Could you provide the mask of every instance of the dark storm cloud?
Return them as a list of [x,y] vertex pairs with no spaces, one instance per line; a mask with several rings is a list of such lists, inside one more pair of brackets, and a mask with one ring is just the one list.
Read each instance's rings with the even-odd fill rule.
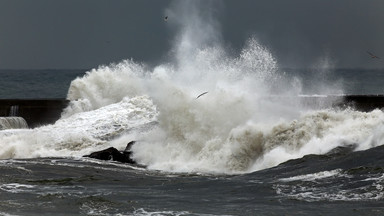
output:
[[384,18],[384,1],[380,0],[277,0],[262,0],[256,1],[244,0],[239,2],[227,1],[225,15],[223,20],[224,34],[225,38],[239,46],[249,35],[255,35],[264,44],[268,46],[277,57],[280,64],[290,67],[309,67],[325,56],[335,63],[337,67],[384,67],[384,61],[372,61],[367,54],[367,49],[384,57],[384,26],[382,22]]
[[95,67],[100,64],[106,64],[128,58],[150,61],[154,60],[168,47],[169,41],[163,22],[163,11],[170,1],[161,1],[89,0],[0,0],[0,68],[82,68]]
[[[184,19],[188,12],[178,13],[176,17],[172,17],[172,10],[179,8],[172,1],[139,0],[0,0],[0,68],[88,68],[128,58],[149,63],[153,63],[162,59],[172,47],[172,42],[176,37],[172,19]],[[384,18],[384,1],[380,0],[249,0],[236,1],[228,0],[218,1],[199,1],[197,8],[204,9],[202,16],[210,17],[203,14],[207,11],[213,11],[219,25],[217,36],[223,44],[238,51],[249,37],[254,36],[272,51],[282,67],[311,67],[320,59],[327,57],[338,67],[384,67],[384,28],[382,22]],[[369,51],[383,57],[379,60],[370,58],[365,51]],[[165,22],[163,17],[166,13],[170,14],[169,20]],[[190,1],[191,7],[195,7]]]

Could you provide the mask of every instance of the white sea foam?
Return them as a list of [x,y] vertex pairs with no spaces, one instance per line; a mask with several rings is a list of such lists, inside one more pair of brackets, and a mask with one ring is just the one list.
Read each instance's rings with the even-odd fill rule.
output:
[[100,66],[98,69],[94,69],[86,73],[84,77],[73,80],[69,89],[67,98],[71,101],[70,105],[64,110],[63,115],[64,118],[72,115],[75,113],[93,110],[112,104],[120,102],[123,98],[128,97],[143,96],[143,91],[141,85],[142,78],[144,75],[144,66],[136,63],[131,60],[125,60],[118,64],[108,66]]
[[[133,216],[179,216],[190,215],[209,216],[215,216],[215,214],[204,214],[192,213],[188,211],[149,211],[142,208],[135,210],[132,215]],[[229,215],[224,215],[220,214],[220,215],[225,216],[231,216]],[[125,214],[120,214],[123,215]],[[132,214],[127,214],[130,215]]]
[[31,185],[22,184],[14,183],[10,183],[8,184],[4,184],[0,185],[0,190],[2,190],[11,193],[16,193],[29,192],[35,188],[37,186]]
[[19,215],[11,214],[3,212],[0,211],[0,215],[3,216],[17,216]]
[[[30,130],[0,131],[0,158],[22,158],[56,156],[62,157],[79,156],[108,147],[112,145],[121,149],[131,140],[141,140],[132,148],[134,159],[152,169],[180,172],[201,172],[234,173],[249,172],[274,166],[289,159],[297,158],[307,154],[323,154],[338,146],[356,144],[358,149],[365,149],[383,144],[384,115],[381,109],[366,113],[349,110],[312,110],[300,104],[300,95],[307,95],[301,89],[301,83],[294,77],[290,77],[278,69],[277,61],[265,46],[261,45],[256,38],[250,38],[238,55],[229,54],[220,44],[217,23],[192,14],[187,14],[189,18],[185,19],[186,14],[200,11],[183,8],[183,3],[176,3],[179,11],[170,10],[171,14],[182,18],[185,22],[176,24],[181,30],[177,36],[171,54],[173,60],[151,67],[129,60],[109,66],[102,66],[73,81],[68,91],[69,105],[64,111],[61,119],[54,124]],[[326,94],[342,94],[342,90],[331,84],[332,88],[326,88],[326,83],[320,83],[313,89],[327,89]],[[155,129],[144,126],[155,121],[159,123]],[[209,92],[196,100],[198,94]],[[318,92],[319,96],[325,92]]]
[[[284,196],[309,202],[326,200],[327,201],[361,201],[380,200],[384,199],[383,174],[372,174],[375,176],[360,180],[353,179],[353,176],[349,176],[338,169],[338,170],[327,171],[288,178],[279,179],[273,187],[278,195]],[[348,182],[348,188],[344,183]],[[305,182],[313,182],[312,184]],[[329,182],[333,182],[330,186]],[[329,181],[326,179],[332,179]],[[358,183],[354,182],[358,180]],[[289,182],[295,182],[293,184]]]
[[292,198],[309,202],[318,201],[361,201],[382,200],[384,197],[384,193],[382,189],[372,190],[372,186],[367,186],[355,189],[340,190],[339,188],[335,189],[334,188],[334,192],[327,191],[323,187],[322,189],[302,186],[289,188],[290,192],[282,192],[288,188],[282,188],[281,185],[275,188],[278,195],[286,196]]
[[148,211],[142,208],[135,210],[133,213],[134,216],[146,216],[167,215],[178,216],[189,215],[192,213],[185,211],[178,212],[176,211]]
[[[1,159],[11,158],[57,157],[68,156],[81,156],[96,150],[100,150],[110,146],[107,140],[131,130],[139,129],[155,120],[157,115],[157,111],[152,102],[147,96],[140,96],[132,98],[124,98],[121,102],[105,106],[95,110],[91,111],[74,114],[69,117],[58,120],[55,124],[45,126],[31,130],[14,130],[10,132],[6,130],[0,132],[0,144],[1,148],[0,155]],[[127,143],[115,143],[115,148],[124,149]]]
[[[33,185],[25,184],[13,183],[10,183],[6,184],[1,184],[0,187],[0,191],[6,191],[4,192],[19,194],[17,193],[26,194],[36,194],[44,196],[49,195],[55,195],[62,198],[65,198],[69,196],[85,197],[87,196],[85,190],[85,188],[81,186],[66,186],[44,185]],[[103,194],[106,195],[110,193],[110,191],[102,191]]]
[[0,130],[13,129],[21,129],[28,128],[27,122],[21,117],[0,117]]
[[342,175],[342,170],[340,169],[335,169],[337,170],[325,171],[319,172],[317,173],[302,175],[286,178],[282,178],[278,180],[284,182],[301,181],[315,181],[319,179],[321,179],[333,177],[338,175]]

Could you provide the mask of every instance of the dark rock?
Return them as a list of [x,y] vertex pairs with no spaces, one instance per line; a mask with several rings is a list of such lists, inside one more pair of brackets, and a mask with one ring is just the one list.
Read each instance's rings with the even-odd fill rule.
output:
[[133,145],[134,143],[135,145],[136,141],[132,141],[128,143],[125,149],[122,153],[124,156],[130,160],[128,163],[135,164],[137,163],[133,160],[131,158],[132,153],[131,148]]
[[126,149],[122,152],[118,151],[116,148],[112,147],[106,149],[101,151],[94,152],[89,155],[85,155],[82,157],[88,157],[97,159],[102,160],[109,160],[121,162],[123,163],[136,164],[136,163],[131,157],[132,152],[130,150],[135,141],[132,141],[128,143]]
[[357,148],[357,144],[347,144],[349,145],[339,146],[326,153],[326,155],[333,156],[341,156],[346,155],[351,153]]
[[135,145],[136,141],[132,141],[128,143],[124,151],[125,152],[130,152],[131,148],[133,145],[134,143]]

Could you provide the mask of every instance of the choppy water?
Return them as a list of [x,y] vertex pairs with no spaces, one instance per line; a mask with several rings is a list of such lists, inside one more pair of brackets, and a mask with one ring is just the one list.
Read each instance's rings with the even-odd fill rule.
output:
[[12,215],[39,215],[43,214],[58,215],[337,215],[382,215],[384,211],[382,199],[384,194],[383,187],[384,176],[383,171],[384,162],[383,158],[384,150],[381,146],[366,151],[350,153],[348,148],[338,150],[326,155],[309,155],[304,158],[290,161],[273,168],[242,175],[217,175],[185,173],[173,173],[153,171],[122,164],[72,158],[55,158],[4,160],[0,161],[1,176],[0,181],[1,200],[0,204],[1,214]]
[[[6,129],[0,131],[0,215],[39,215],[43,213],[55,215],[327,215],[383,215],[383,175],[384,113],[380,108],[367,113],[349,109],[335,109],[312,106],[302,106],[297,99],[304,95],[382,94],[382,70],[355,70],[335,69],[326,61],[307,70],[281,69],[271,53],[253,37],[249,39],[240,53],[233,55],[217,43],[215,26],[193,15],[193,19],[182,19],[174,24],[181,29],[172,50],[172,60],[153,66],[127,59],[115,65],[103,66],[87,71],[0,71],[3,76],[0,94],[5,98],[43,98],[66,97],[70,103],[56,123],[32,129]],[[122,151],[131,140],[138,141],[132,148],[132,156],[139,166],[87,159],[81,156],[112,146]],[[197,98],[203,91],[208,93]]]

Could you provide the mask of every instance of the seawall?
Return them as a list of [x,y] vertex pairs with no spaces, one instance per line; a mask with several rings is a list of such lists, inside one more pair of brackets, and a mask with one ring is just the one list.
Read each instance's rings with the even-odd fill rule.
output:
[[64,108],[68,105],[69,101],[65,99],[0,99],[0,116],[16,116],[23,117],[26,121],[29,127],[32,128],[43,125],[48,124],[52,124],[61,117],[61,113]]
[[384,108],[384,95],[354,95],[336,96],[331,95],[327,96],[304,96],[300,97],[300,103],[307,105],[310,107],[321,108],[345,108],[349,107],[358,111],[367,112],[371,111],[375,109],[379,109]]
[[[0,99],[0,116],[3,117],[12,116],[10,115],[23,117],[31,128],[47,124],[52,124],[60,118],[63,109],[68,105],[69,101],[65,99]],[[354,109],[365,112],[373,110],[377,108],[384,108],[384,95],[348,95],[346,96],[301,96],[299,100],[301,104],[309,107],[322,108],[341,107],[339,108],[351,107]],[[275,100],[279,100],[279,97],[274,97]],[[296,99],[291,101],[297,101]]]
[[384,95],[366,95],[364,96],[354,95],[343,96],[343,102],[344,106],[346,105],[351,106],[356,109],[362,111],[371,111],[375,109],[379,109],[384,108]]

